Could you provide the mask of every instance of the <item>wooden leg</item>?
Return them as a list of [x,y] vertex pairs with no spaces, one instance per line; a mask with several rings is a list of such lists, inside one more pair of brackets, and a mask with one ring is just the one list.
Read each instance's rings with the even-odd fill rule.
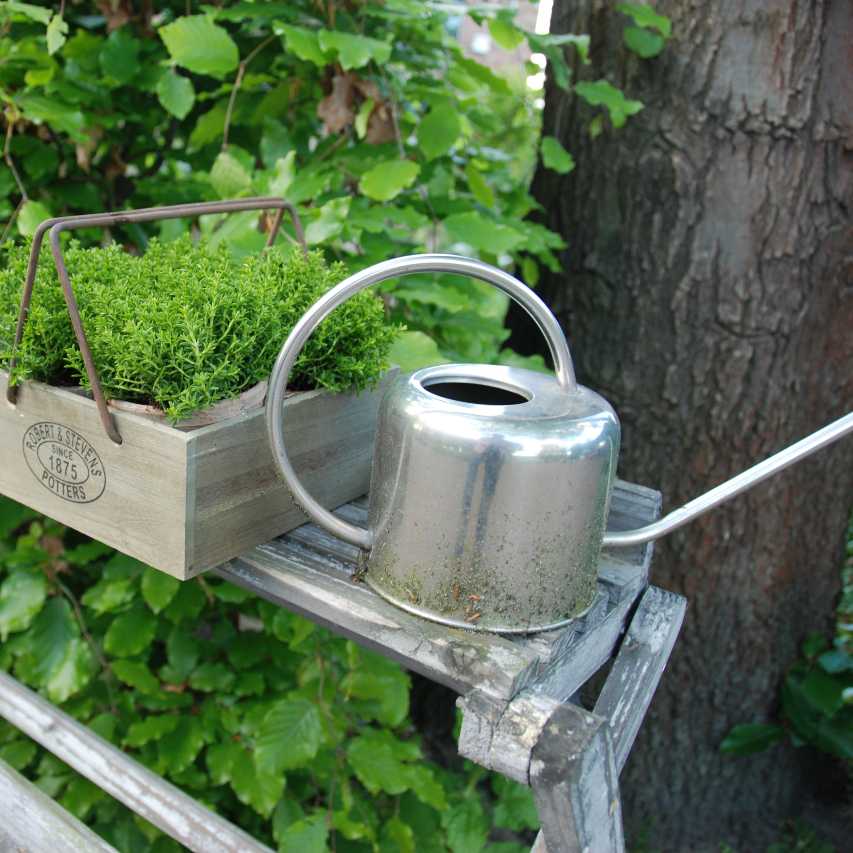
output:
[[547,723],[533,751],[530,768],[530,780],[542,827],[541,833],[548,853],[622,853],[624,846],[620,797],[608,721],[575,706],[567,704],[558,709]]
[[540,817],[542,827],[531,853],[622,853],[624,847],[618,779],[672,651],[684,617],[686,599],[651,586],[643,595],[592,714],[570,704],[563,705],[546,723],[531,756],[530,780]]
[[595,714],[609,720],[617,772],[621,773],[676,641],[685,614],[686,598],[655,587],[649,587],[642,597],[594,709]]

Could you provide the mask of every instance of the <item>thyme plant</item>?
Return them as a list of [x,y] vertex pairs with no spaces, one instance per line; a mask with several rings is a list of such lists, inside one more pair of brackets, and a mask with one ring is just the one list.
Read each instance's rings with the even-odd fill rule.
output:
[[[65,254],[87,336],[106,396],[160,406],[173,421],[235,395],[267,377],[282,343],[297,320],[321,295],[346,275],[342,263],[326,264],[321,253],[274,249],[236,261],[224,245],[212,249],[203,241],[196,246],[187,235],[171,242],[152,240],[143,256],[133,256],[114,244],[101,249],[71,245]],[[388,361],[388,351],[398,329],[385,321],[383,301],[367,292],[347,301],[311,336],[294,368],[292,387],[359,391],[375,383]],[[54,267],[49,255],[40,262],[33,303],[14,379],[31,378],[51,383],[89,384]],[[7,263],[0,268],[0,334],[7,342],[12,339],[29,245],[7,249]]]

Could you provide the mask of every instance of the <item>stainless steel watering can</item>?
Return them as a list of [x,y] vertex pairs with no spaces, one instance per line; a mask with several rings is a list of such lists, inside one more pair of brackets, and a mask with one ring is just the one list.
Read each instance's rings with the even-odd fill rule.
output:
[[[619,420],[606,399],[576,383],[568,345],[554,315],[532,290],[504,271],[470,258],[428,253],[386,261],[354,274],[329,291],[304,314],[284,343],[271,375],[267,400],[267,426],[272,453],[294,498],[317,524],[368,553],[366,580],[381,596],[410,612],[452,626],[503,633],[528,633],[559,627],[584,612],[593,602],[601,546],[633,546],[661,537],[743,490],[853,430],[853,412],[645,528],[606,535],[605,528],[620,442]],[[312,330],[337,306],[373,283],[414,273],[456,273],[493,284],[521,305],[532,317],[546,338],[555,368],[555,377],[515,367],[461,364],[437,365],[399,376],[387,389],[380,408],[372,470],[367,529],[347,523],[319,505],[300,483],[287,457],[282,409],[289,374]]]

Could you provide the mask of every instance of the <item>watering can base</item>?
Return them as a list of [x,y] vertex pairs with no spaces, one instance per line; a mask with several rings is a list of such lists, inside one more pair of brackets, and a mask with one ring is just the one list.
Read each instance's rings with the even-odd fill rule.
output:
[[364,582],[382,598],[397,607],[411,614],[445,626],[461,629],[500,634],[525,635],[559,629],[586,615],[591,608],[595,600],[594,590],[589,602],[585,604],[572,615],[550,623],[538,625],[504,625],[493,621],[495,616],[475,620],[454,618],[418,605],[396,596],[374,580],[368,572],[364,577]]

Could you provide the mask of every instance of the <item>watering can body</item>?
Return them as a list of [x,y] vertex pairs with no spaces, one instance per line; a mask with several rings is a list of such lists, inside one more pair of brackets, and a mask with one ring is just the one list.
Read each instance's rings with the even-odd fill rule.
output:
[[[304,314],[284,343],[271,375],[266,407],[268,436],[273,456],[295,500],[321,527],[364,550],[367,582],[381,595],[406,610],[447,625],[503,633],[526,633],[555,628],[583,613],[593,600],[601,546],[630,547],[657,539],[853,430],[852,412],[641,529],[607,533],[605,528],[620,442],[619,420],[605,399],[576,383],[568,345],[555,317],[534,292],[504,271],[470,258],[448,255],[417,255],[385,261],[349,277],[324,295]],[[526,310],[544,335],[554,364],[554,375],[491,365],[441,365],[399,376],[387,389],[380,408],[375,445],[367,529],[352,525],[317,504],[299,480],[287,456],[282,409],[289,374],[311,332],[333,309],[364,288],[387,279],[414,273],[455,273],[484,281],[502,290]]]
[[373,588],[403,608],[447,624],[506,632],[539,630],[559,624],[587,609],[593,599],[599,553],[607,515],[611,482],[619,448],[619,423],[612,409],[601,397],[585,388],[567,396],[551,376],[518,368],[483,365],[441,365],[399,377],[388,389],[380,408],[372,472],[368,526],[373,535],[366,580]]

